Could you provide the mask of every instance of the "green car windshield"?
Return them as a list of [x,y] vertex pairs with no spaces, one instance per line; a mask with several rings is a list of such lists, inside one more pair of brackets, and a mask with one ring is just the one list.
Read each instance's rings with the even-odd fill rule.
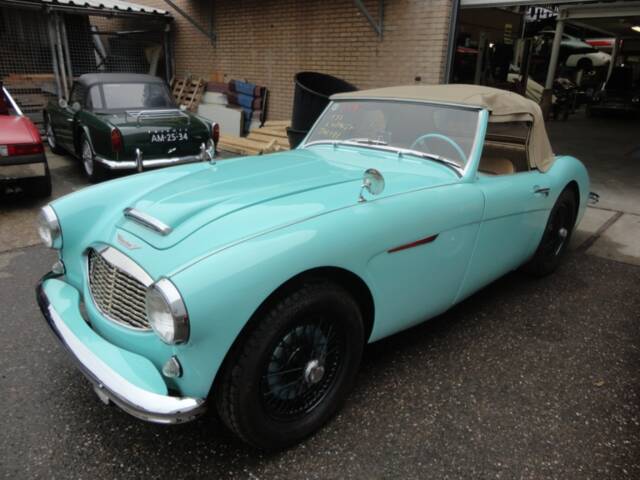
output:
[[176,108],[175,103],[170,93],[165,85],[160,83],[107,83],[101,85],[104,101],[104,105],[95,105],[102,102],[96,102],[95,95],[91,92],[92,100],[95,107],[106,110],[145,109],[159,109]]
[[476,135],[479,117],[479,110],[470,108],[405,101],[387,100],[341,100],[332,102],[319,119],[306,139],[305,146],[320,143],[340,143],[365,145],[369,147],[395,151],[427,157],[446,162],[463,170],[470,156]]

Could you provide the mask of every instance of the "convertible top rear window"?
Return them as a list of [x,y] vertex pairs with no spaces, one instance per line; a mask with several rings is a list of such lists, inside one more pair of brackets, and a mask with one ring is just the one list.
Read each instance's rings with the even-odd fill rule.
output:
[[106,83],[101,85],[104,96],[104,108],[108,110],[140,109],[169,108],[175,108],[175,103],[170,93],[165,85],[161,83]]

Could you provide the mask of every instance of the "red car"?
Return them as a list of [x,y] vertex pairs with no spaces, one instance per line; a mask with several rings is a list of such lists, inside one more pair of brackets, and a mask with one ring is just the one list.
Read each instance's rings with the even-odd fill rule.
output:
[[28,117],[24,116],[19,107],[12,98],[6,88],[0,82],[0,194],[11,192],[18,189],[32,196],[47,197],[51,195],[51,180],[48,165],[39,131]]

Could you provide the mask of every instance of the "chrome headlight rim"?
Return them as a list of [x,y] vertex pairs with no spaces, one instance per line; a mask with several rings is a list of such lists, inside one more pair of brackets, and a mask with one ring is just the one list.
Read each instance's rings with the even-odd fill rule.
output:
[[[163,277],[148,287],[146,298],[146,308],[148,320],[152,329],[165,344],[176,345],[185,343],[189,340],[190,331],[189,318],[187,310],[181,295],[173,283],[168,279]],[[156,294],[164,303],[168,312],[172,318],[172,331],[169,336],[158,328],[156,317],[150,307],[150,297]]]
[[[42,207],[38,216],[38,233],[43,243],[49,248],[58,250],[62,248],[62,232],[58,217],[54,209],[49,205]],[[46,230],[47,234],[44,233]]]

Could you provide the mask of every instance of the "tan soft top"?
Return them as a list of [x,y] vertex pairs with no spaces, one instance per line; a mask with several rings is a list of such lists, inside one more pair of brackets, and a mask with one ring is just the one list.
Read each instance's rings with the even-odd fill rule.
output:
[[538,104],[516,93],[484,86],[459,84],[448,84],[446,85],[419,85],[403,86],[364,90],[333,95],[331,100],[360,99],[368,98],[377,99],[390,99],[413,100],[438,103],[445,103],[472,106],[486,109],[490,112],[489,121],[494,122],[529,121],[533,123],[528,144],[528,156],[531,167],[536,168],[543,172],[549,169],[554,160],[554,155],[547,135],[541,110]]

